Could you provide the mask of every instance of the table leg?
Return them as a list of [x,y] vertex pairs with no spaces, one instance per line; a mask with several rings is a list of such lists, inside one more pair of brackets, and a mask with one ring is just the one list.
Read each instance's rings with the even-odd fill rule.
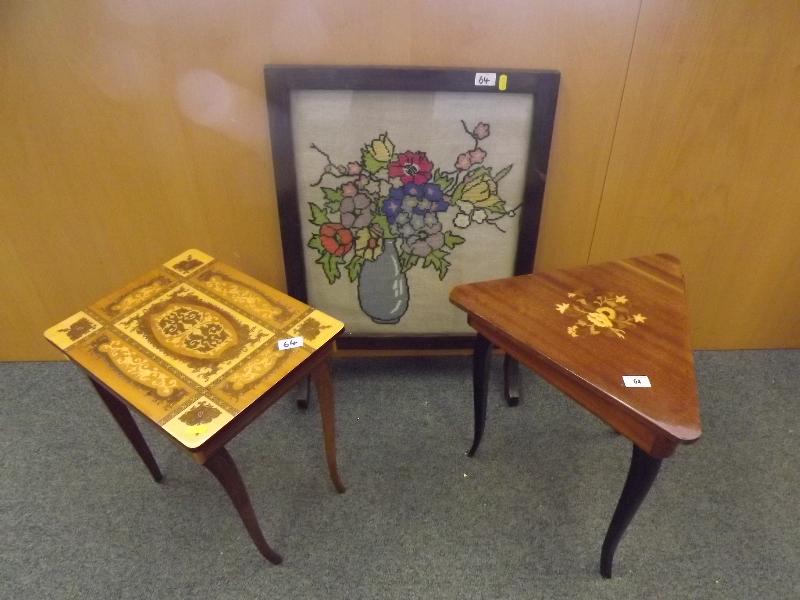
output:
[[504,391],[507,404],[512,407],[518,405],[520,400],[519,371],[519,364],[517,360],[506,353],[504,359]]
[[622,492],[602,546],[600,571],[603,578],[611,578],[613,558],[618,544],[648,492],[658,473],[662,460],[650,456],[634,444],[629,471]]
[[88,378],[109,411],[132,445],[148,469],[155,482],[162,482],[163,476],[151,452],[127,407],[107,390],[92,379]]
[[259,525],[246,489],[233,459],[224,447],[220,447],[215,453],[208,458],[204,465],[215,477],[220,483],[230,498],[241,518],[249,535],[259,551],[267,560],[276,565],[282,562],[283,558],[269,546],[264,537]]
[[298,385],[299,388],[301,388],[301,393],[304,389],[304,394],[299,397],[296,402],[299,409],[304,410],[308,409],[309,405],[311,388],[311,380],[309,376],[305,377],[303,382]]
[[333,385],[330,370],[330,360],[325,360],[312,371],[311,376],[315,385],[320,406],[324,439],[324,445],[329,474],[337,492],[343,493],[345,489],[338,472],[336,460],[335,435],[335,415]]
[[491,360],[492,347],[491,342],[479,333],[476,338],[473,355],[473,385],[474,407],[474,436],[472,446],[466,454],[471,457],[475,454],[482,437],[485,425],[488,388]]

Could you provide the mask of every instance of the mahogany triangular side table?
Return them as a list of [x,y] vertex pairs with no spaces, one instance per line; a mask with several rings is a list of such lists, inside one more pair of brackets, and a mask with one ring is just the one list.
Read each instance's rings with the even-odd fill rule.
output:
[[678,445],[693,443],[702,435],[683,276],[678,258],[661,254],[581,267],[461,285],[451,290],[450,301],[468,313],[468,322],[478,333],[473,360],[475,428],[470,457],[476,452],[484,430],[489,366],[492,345],[499,347],[633,442],[633,452],[627,479],[604,541],[601,554],[601,575],[610,578],[615,549],[656,477],[662,460],[672,455]]

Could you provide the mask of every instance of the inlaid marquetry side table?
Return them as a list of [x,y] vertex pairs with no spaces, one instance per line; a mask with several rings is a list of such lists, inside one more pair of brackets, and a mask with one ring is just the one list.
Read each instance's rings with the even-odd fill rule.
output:
[[490,353],[493,343],[546,380],[634,443],[628,475],[602,547],[600,573],[610,578],[615,549],[655,479],[663,459],[672,455],[678,445],[694,443],[702,435],[683,278],[679,260],[669,255],[661,254],[576,268],[462,285],[451,290],[450,301],[467,312],[469,324],[478,332],[473,361],[475,431],[470,456],[476,452],[484,431]]
[[45,337],[85,371],[96,391],[157,482],[163,477],[128,408],[133,407],[212,473],[230,497],[256,547],[267,560],[278,565],[283,559],[265,541],[239,472],[225,445],[301,380],[310,375],[318,391],[328,472],[338,493],[345,491],[336,466],[333,389],[329,365],[334,339],[343,331],[343,323],[258,281],[200,251],[189,250],[45,331]]

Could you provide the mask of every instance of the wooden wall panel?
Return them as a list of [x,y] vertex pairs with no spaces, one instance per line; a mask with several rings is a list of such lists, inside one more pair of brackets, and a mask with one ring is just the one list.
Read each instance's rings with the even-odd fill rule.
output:
[[646,0],[642,8],[591,255],[591,260],[604,260],[657,251],[671,252],[683,260],[687,278],[695,346],[729,348],[800,346],[800,315],[795,304],[800,298],[800,109],[800,35],[800,4],[793,1],[758,2]]
[[511,0],[501,2],[412,0],[408,2],[311,1],[111,0],[61,3],[14,0],[0,4],[0,131],[0,278],[1,360],[56,358],[40,335],[45,327],[186,247],[199,247],[281,288],[284,283],[261,71],[265,63],[363,64],[543,68],[561,69],[563,76],[539,250],[538,267],[583,263],[588,255],[639,8],[638,0],[581,1]]

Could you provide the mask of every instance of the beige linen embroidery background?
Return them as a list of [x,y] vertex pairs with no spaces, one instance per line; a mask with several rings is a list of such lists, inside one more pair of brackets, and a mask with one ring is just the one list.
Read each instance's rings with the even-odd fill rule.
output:
[[[292,91],[291,106],[300,218],[308,302],[344,321],[349,331],[358,334],[470,334],[462,314],[447,301],[449,289],[461,283],[512,276],[519,225],[519,206],[522,200],[534,106],[531,94],[436,92],[325,91]],[[326,230],[319,225],[325,220],[309,206],[325,207],[326,196],[321,188],[340,189],[348,179],[332,165],[353,169],[369,165],[371,142],[378,140],[376,152],[386,149],[379,141],[386,138],[396,175],[398,161],[407,163],[403,182],[395,178],[380,191],[381,197],[402,184],[424,183],[425,168],[436,165],[426,184],[432,184],[436,173],[455,172],[469,180],[467,172],[458,172],[458,164],[470,158],[477,164],[468,172],[485,178],[483,167],[491,169],[487,178],[496,178],[507,165],[514,166],[500,175],[502,180],[487,182],[502,200],[506,213],[478,210],[481,204],[451,203],[446,211],[440,208],[436,215],[444,233],[449,231],[464,239],[448,251],[444,276],[432,265],[424,269],[425,257],[406,272],[409,305],[396,324],[378,324],[360,308],[357,282],[352,281],[342,264],[342,276],[331,284],[318,258],[337,258],[323,253],[319,238],[337,233],[345,205],[330,220],[335,222]],[[370,252],[364,241],[348,234],[339,250],[360,248],[361,257]],[[358,218],[358,200],[348,223]],[[340,207],[341,193],[337,194],[335,207]],[[465,210],[473,213],[470,222]],[[361,233],[368,238],[366,226]],[[332,238],[322,240],[334,245]],[[360,167],[353,166],[363,157]],[[320,254],[312,247],[316,242]]]

